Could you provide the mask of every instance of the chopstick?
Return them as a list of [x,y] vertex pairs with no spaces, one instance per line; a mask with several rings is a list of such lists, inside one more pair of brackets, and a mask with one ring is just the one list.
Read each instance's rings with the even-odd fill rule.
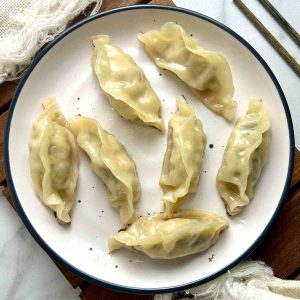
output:
[[300,36],[298,33],[289,23],[276,9],[268,0],[259,0],[260,3],[267,9],[280,25],[294,40],[299,47],[300,45]]
[[266,28],[255,16],[241,0],[233,0],[233,1],[243,13],[252,23],[262,34],[281,56],[286,62],[293,70],[300,78],[300,66],[298,63],[289,53],[277,40]]

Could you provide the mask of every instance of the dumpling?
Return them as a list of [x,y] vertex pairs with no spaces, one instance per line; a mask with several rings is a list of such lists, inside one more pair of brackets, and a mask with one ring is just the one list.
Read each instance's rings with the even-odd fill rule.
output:
[[202,128],[202,124],[200,120],[196,118],[194,108],[186,103],[180,95],[177,99],[177,111],[169,121],[168,128],[167,149],[164,158],[161,176],[160,179],[160,184],[164,192],[162,199],[165,205],[165,215],[171,217],[173,213],[184,201],[187,194],[196,191],[198,184],[203,162],[203,158],[207,140]]
[[170,259],[189,255],[207,250],[210,247],[216,242],[221,232],[228,227],[228,223],[226,219],[216,214],[198,210],[185,210],[174,214],[174,218],[170,219],[166,219],[163,214],[141,217],[124,231],[120,231],[114,236],[109,239],[108,243],[109,251],[111,252],[123,247],[141,252],[152,258],[159,259]]
[[77,144],[76,146],[75,138],[71,132],[68,123],[59,109],[59,106],[54,97],[48,97],[42,101],[44,110],[39,117],[33,124],[33,130],[29,145],[30,155],[30,165],[33,184],[35,192],[43,203],[54,211],[57,218],[60,223],[71,223],[70,212],[73,207],[78,176],[78,166],[79,162]]
[[128,54],[124,53],[122,49],[116,46],[110,45],[110,37],[106,35],[100,35],[93,38],[94,48],[92,58],[92,66],[100,85],[108,97],[110,103],[115,110],[123,117],[129,120],[142,125],[155,127],[162,131],[164,130],[164,125],[160,115],[161,103],[158,97],[152,88],[143,71],[133,60]]
[[228,140],[227,146],[225,150],[222,163],[217,176],[217,189],[225,204],[227,211],[230,215],[235,215],[239,213],[244,206],[248,205],[250,200],[253,196],[254,190],[262,170],[267,160],[270,145],[271,135],[271,124],[269,110],[267,106],[263,103],[261,99],[250,99],[247,113],[240,118],[236,124]]
[[233,120],[237,109],[237,104],[232,99],[234,93],[234,89],[231,71],[227,60],[221,55],[212,51],[205,50],[201,47],[196,39],[188,36],[182,27],[172,22],[163,25],[160,30],[155,30],[144,33],[139,33],[138,38],[144,45],[147,52],[158,66],[174,73],[191,88],[193,89],[203,104],[216,113],[228,120]]
[[136,219],[135,205],[139,198],[140,194],[140,187],[136,167],[134,162],[127,152],[124,146],[117,141],[115,137],[104,130],[96,120],[79,116],[70,120],[70,124],[73,131],[77,137],[77,141],[80,147],[84,150],[91,160],[91,167],[98,177],[102,179],[106,187],[108,200],[112,207],[119,209],[121,220],[124,224],[130,224]]

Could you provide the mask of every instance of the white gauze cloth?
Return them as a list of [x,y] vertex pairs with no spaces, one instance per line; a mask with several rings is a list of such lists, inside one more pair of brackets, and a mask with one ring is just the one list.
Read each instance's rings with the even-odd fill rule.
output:
[[1,2],[0,7],[0,83],[6,80],[12,80],[17,78],[30,63],[37,52],[43,45],[51,40],[66,28],[67,23],[91,4],[95,2],[91,15],[97,13],[101,6],[103,0],[6,0]]
[[155,295],[154,300],[166,300],[177,299],[183,300],[187,299],[216,300],[283,300],[300,299],[300,281],[286,280],[282,280],[274,277],[271,268],[267,267],[263,262],[251,261],[244,261],[223,275],[207,283],[183,292],[172,294]]

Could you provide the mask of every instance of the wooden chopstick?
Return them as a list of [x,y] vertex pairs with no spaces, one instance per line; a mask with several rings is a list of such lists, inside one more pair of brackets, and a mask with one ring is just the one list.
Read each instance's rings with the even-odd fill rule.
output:
[[233,0],[233,1],[244,14],[253,24],[262,34],[281,56],[286,62],[293,70],[300,78],[300,66],[298,63],[288,52],[277,40],[266,28],[255,16],[241,0]]
[[289,23],[276,9],[268,0],[259,0],[260,3],[267,9],[280,25],[294,40],[299,47],[300,45],[300,36],[298,33]]

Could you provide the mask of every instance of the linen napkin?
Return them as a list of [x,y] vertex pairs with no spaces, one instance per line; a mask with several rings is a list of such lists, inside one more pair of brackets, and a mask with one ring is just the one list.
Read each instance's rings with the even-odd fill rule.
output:
[[0,10],[0,83],[6,80],[13,80],[19,77],[32,60],[37,51],[46,43],[54,39],[54,37],[63,31],[70,20],[74,19],[74,17],[86,9],[89,5],[95,3],[91,15],[97,13],[102,4],[102,0],[11,0],[1,1]]

